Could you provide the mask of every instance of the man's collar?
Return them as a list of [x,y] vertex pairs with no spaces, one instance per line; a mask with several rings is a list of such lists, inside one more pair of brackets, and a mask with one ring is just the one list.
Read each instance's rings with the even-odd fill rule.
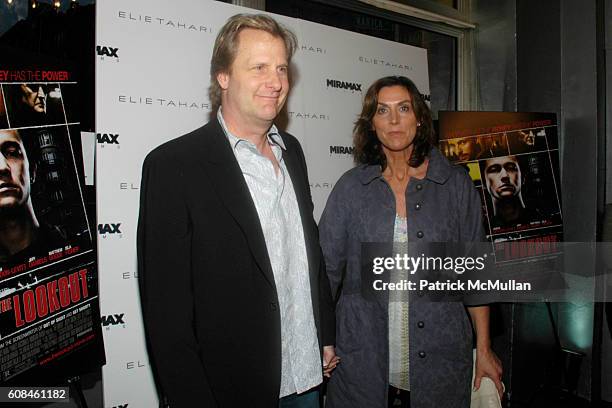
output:
[[[427,172],[425,178],[430,180],[438,184],[443,184],[447,181],[451,174],[451,165],[448,161],[437,148],[432,148],[428,156],[429,162]],[[368,184],[374,180],[382,176],[381,167],[378,165],[366,165],[359,169],[358,177],[363,185]]]
[[[238,144],[241,142],[253,143],[245,139],[240,138],[235,135],[229,131],[226,124],[222,114],[222,107],[219,107],[217,114],[217,118],[232,148],[235,149]],[[285,144],[276,126],[273,123],[268,131],[267,135],[269,142],[276,144],[284,150],[286,150]]]

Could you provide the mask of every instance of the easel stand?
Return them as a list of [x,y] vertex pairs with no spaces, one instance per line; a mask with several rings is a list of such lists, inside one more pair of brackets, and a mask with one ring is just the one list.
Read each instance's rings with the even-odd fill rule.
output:
[[68,379],[67,383],[69,387],[70,393],[71,398],[75,401],[77,408],[88,408],[83,392],[80,376],[76,376]]

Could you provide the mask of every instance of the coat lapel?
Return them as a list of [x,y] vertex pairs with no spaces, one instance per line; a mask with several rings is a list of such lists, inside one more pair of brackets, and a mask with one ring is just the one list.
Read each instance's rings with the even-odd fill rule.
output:
[[202,153],[208,160],[203,163],[211,177],[211,181],[217,194],[234,219],[240,226],[246,238],[253,257],[269,284],[275,289],[275,282],[262,229],[257,211],[240,167],[218,121],[214,118],[205,128],[205,133],[202,137]]

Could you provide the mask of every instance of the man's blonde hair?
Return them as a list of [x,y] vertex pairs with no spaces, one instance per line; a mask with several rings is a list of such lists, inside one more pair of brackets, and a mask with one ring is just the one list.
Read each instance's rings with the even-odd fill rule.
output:
[[238,14],[229,18],[218,34],[215,41],[211,62],[210,71],[210,79],[209,98],[214,111],[221,105],[221,89],[216,78],[219,73],[229,72],[232,64],[235,59],[238,47],[238,35],[244,29],[250,28],[251,29],[262,30],[284,41],[287,54],[287,60],[290,61],[297,47],[297,38],[293,32],[269,16],[264,14]]

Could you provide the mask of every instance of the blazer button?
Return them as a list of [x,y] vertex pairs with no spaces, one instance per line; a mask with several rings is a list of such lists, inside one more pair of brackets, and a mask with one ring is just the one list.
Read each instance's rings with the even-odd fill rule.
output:
[[422,231],[418,231],[416,235],[417,235],[418,238],[422,238],[424,237],[424,233]]
[[426,353],[424,351],[420,351],[419,350],[418,355],[420,358],[424,358],[426,357]]
[[420,328],[424,328],[425,324],[423,321],[419,321],[417,324],[417,327]]
[[277,303],[274,302],[270,302],[270,307],[272,311],[277,311],[278,308]]
[[423,187],[422,184],[417,184],[416,186],[416,190],[419,191],[421,191]]
[[415,204],[414,208],[416,209],[414,210],[419,210],[421,209],[421,205],[422,204],[418,203],[416,204]]

